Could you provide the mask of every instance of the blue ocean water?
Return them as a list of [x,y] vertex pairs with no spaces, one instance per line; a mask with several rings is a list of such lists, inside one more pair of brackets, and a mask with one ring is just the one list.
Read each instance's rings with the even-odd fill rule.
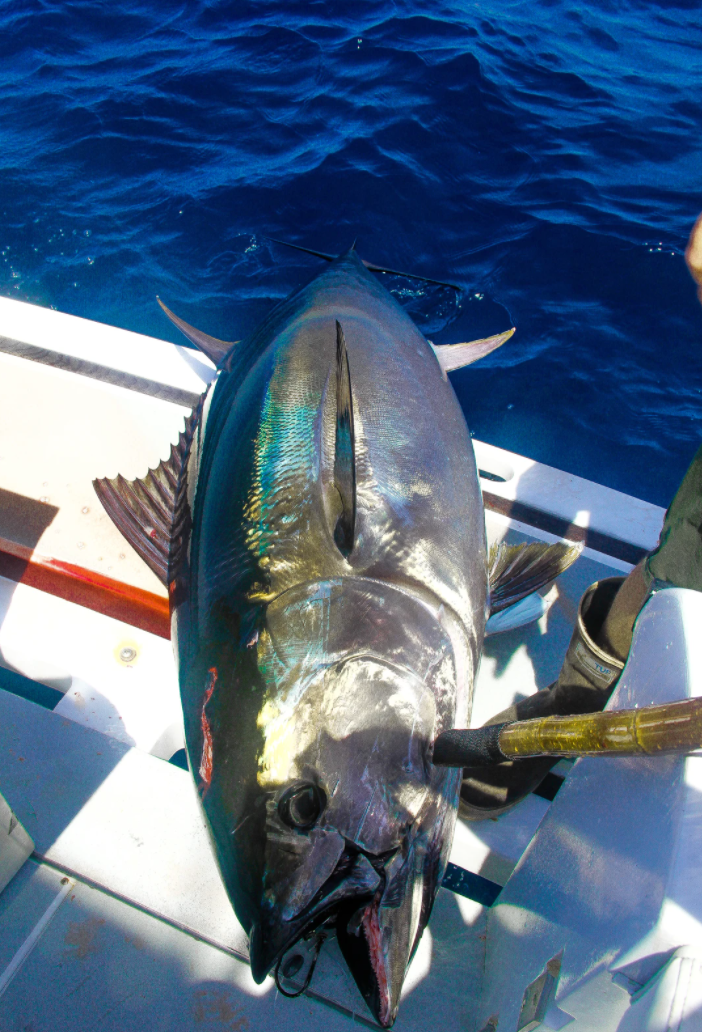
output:
[[461,293],[389,276],[385,281],[435,343],[467,340],[517,325],[517,334],[503,349],[452,378],[475,436],[665,506],[702,436],[702,314],[683,261],[685,241],[702,204],[702,12],[698,0],[491,0],[468,2],[243,0],[215,2],[7,0],[0,9],[0,293],[168,339],[179,339],[154,303],[156,293],[187,320],[225,340],[244,336],[275,302],[312,276],[320,262],[272,243],[278,237],[332,253],[346,249],[357,236],[360,255],[377,263],[458,283]]

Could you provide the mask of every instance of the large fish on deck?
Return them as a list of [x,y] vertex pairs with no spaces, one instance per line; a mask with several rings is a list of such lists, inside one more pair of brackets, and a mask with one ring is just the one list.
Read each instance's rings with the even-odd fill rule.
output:
[[[98,480],[95,489],[119,528],[168,586],[189,758],[220,869],[239,921],[249,935],[252,973],[259,983],[273,969],[279,982],[307,984],[323,937],[335,933],[352,974],[381,1026],[395,1020],[406,971],[430,914],[448,860],[457,812],[461,772],[431,765],[431,744],[442,730],[467,726],[490,602],[483,505],[471,439],[445,371],[479,358],[509,336],[434,349],[352,250],[273,310],[251,337],[234,345],[211,338],[168,313],[190,339],[218,364],[217,377],[193,412],[171,457],[140,481]],[[566,546],[537,546],[498,555],[492,594],[500,608],[514,603],[558,574],[575,556]]]

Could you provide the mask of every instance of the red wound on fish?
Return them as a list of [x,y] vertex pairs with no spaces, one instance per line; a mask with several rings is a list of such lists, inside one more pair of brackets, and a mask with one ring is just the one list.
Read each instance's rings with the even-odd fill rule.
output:
[[201,714],[201,724],[203,736],[203,746],[199,773],[203,783],[203,791],[210,787],[213,768],[213,748],[211,727],[205,711],[208,703],[214,691],[218,674],[216,666],[209,669],[210,680],[204,696]]
[[366,907],[362,920],[362,926],[368,948],[370,961],[377,983],[379,998],[379,1021],[385,1027],[393,1021],[390,1011],[390,997],[385,959],[383,949],[382,931],[380,927],[378,909],[380,902],[376,899]]

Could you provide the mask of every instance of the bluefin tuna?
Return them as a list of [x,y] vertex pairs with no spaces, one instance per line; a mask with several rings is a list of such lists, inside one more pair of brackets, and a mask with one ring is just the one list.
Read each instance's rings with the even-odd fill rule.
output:
[[[441,731],[467,726],[489,608],[488,564],[482,497],[471,439],[446,371],[474,360],[502,343],[509,334],[444,349],[432,346],[351,249],[272,311],[250,338],[234,344],[213,339],[166,312],[218,366],[216,378],[191,415],[170,458],[140,481],[98,479],[94,484],[104,506],[131,543],[168,586],[189,762],[226,890],[249,938],[251,971],[259,983],[274,969],[280,984],[296,975],[304,988],[324,937],[335,934],[353,976],[377,1021],[386,1028],[395,1020],[406,971],[427,923],[448,862],[457,814],[461,771],[431,765],[431,744]],[[516,564],[501,557],[500,606],[508,605],[557,574],[569,561],[567,548],[537,547]]]

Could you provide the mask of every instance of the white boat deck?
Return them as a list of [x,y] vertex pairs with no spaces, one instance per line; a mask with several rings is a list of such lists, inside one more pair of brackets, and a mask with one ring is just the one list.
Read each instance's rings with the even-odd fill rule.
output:
[[[0,1029],[53,1030],[234,1029],[332,1029],[373,1022],[333,942],[325,945],[309,993],[294,1002],[280,997],[270,979],[256,987],[248,973],[246,941],[219,881],[187,771],[168,761],[183,746],[174,662],[164,632],[109,615],[95,595],[82,593],[75,569],[164,600],[164,589],[112,526],[91,490],[95,476],[139,476],[166,454],[193,399],[213,374],[210,362],[188,349],[0,298],[0,403],[11,431],[0,444],[0,575],[0,692],[0,790],[34,841],[35,853],[0,896]],[[549,684],[559,671],[582,591],[597,578],[627,573],[640,553],[655,544],[664,512],[659,508],[476,441],[486,500],[486,524],[490,540],[569,537],[587,543],[580,560],[549,590],[550,608],[537,624],[486,639],[472,722],[477,726],[511,701]],[[434,914],[409,973],[396,1027],[401,1032],[438,1024],[447,1032],[477,1032],[477,1001],[484,969],[487,902],[504,886],[551,804],[536,794],[499,820],[458,826],[447,887],[440,890]],[[59,575],[64,565],[74,571],[65,585]]]

